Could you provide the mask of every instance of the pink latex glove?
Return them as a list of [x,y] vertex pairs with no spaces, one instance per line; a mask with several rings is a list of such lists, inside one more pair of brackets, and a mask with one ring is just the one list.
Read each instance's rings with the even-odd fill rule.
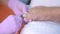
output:
[[24,12],[25,14],[27,10],[27,6],[23,3],[18,0],[9,0],[8,5],[10,9],[12,9],[17,16],[21,16]]

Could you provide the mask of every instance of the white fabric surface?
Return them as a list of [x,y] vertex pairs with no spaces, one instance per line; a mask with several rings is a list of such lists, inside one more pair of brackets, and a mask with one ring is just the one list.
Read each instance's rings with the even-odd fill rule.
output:
[[57,24],[53,22],[47,21],[32,21],[34,22],[30,22],[26,25],[25,25],[20,34],[60,34],[60,24]]
[[31,0],[30,8],[31,6],[31,8],[37,6],[45,6],[49,7],[54,6],[58,7],[59,6],[60,8],[60,0]]

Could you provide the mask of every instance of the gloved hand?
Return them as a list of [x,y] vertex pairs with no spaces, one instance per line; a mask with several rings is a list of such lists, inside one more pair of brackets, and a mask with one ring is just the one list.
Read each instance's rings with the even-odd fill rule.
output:
[[17,16],[20,16],[27,11],[27,6],[23,3],[18,0],[9,0],[8,5],[10,9],[12,9]]

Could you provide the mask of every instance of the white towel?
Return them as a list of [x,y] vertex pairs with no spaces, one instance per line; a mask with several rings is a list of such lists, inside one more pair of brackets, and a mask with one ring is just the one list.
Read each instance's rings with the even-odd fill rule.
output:
[[20,34],[60,34],[60,24],[57,24],[53,22],[47,21],[34,21],[30,22],[26,25],[25,25]]
[[37,6],[43,6],[52,7],[53,6],[60,7],[60,0],[31,0],[31,5],[30,3],[31,8]]

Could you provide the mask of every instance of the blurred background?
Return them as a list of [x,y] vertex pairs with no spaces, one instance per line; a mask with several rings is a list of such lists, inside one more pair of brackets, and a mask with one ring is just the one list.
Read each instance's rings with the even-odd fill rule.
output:
[[26,4],[29,5],[31,1],[32,0],[18,0],[21,1]]

